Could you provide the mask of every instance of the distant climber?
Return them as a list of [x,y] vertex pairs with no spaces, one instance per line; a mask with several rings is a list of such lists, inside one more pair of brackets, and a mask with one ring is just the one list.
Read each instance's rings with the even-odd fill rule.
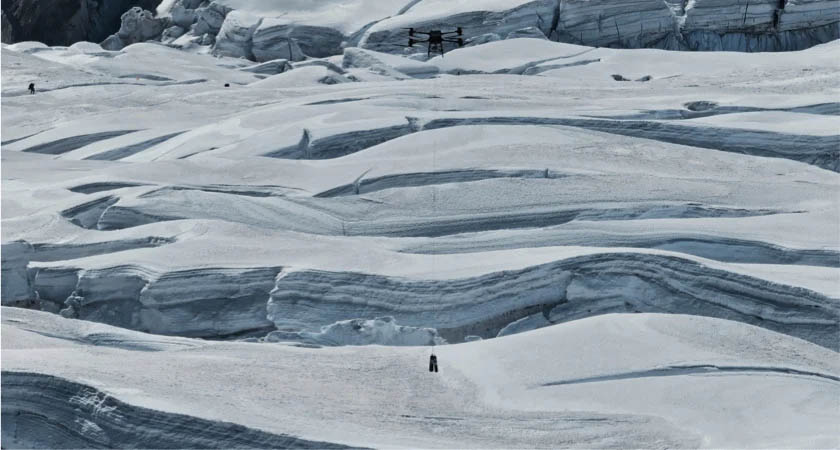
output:
[[34,83],[30,83],[28,89],[30,93],[31,94],[35,94],[35,85]]
[[429,371],[432,372],[438,372],[438,367],[437,358],[436,356],[433,352],[430,357],[429,366]]

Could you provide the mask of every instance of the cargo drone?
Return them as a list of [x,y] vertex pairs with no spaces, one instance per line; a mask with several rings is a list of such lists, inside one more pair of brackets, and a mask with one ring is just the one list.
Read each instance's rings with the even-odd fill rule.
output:
[[[462,28],[458,27],[455,31],[449,31],[445,32],[440,30],[420,31],[413,28],[406,28],[409,32],[409,38],[407,47],[412,47],[418,43],[428,43],[428,49],[427,53],[430,58],[432,52],[438,52],[443,56],[445,51],[444,46],[444,42],[448,42],[457,44],[459,48],[463,46],[462,32]],[[418,35],[424,35],[428,38],[421,40],[413,39]],[[455,35],[460,36],[455,39]]]

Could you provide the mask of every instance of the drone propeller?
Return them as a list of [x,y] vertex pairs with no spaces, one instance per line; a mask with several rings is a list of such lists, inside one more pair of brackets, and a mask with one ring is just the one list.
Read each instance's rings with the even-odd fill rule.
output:
[[414,36],[418,34],[430,35],[432,33],[425,31],[421,31],[411,27],[407,28],[401,28],[409,31],[409,36]]

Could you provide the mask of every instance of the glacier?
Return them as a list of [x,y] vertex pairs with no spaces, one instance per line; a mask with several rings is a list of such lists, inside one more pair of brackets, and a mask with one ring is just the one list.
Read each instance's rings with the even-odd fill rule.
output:
[[[55,46],[33,41],[2,45],[2,284],[3,441],[20,448],[31,447],[578,448],[836,447],[840,340],[840,157],[836,1],[622,2],[541,0],[288,2],[284,15],[271,0],[164,1],[154,13],[139,8],[125,12],[122,30],[104,42]],[[402,26],[449,27],[464,25],[467,45],[430,58],[393,46],[406,38]],[[432,351],[439,357],[440,374],[425,371]]]

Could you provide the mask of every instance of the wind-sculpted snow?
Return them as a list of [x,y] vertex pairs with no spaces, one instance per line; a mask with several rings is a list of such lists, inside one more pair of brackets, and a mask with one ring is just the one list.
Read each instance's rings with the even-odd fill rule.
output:
[[81,258],[94,255],[105,254],[141,248],[152,248],[170,244],[176,241],[174,238],[152,236],[150,237],[132,238],[115,240],[73,244],[68,243],[60,244],[47,243],[41,244],[33,244],[33,249],[32,260],[37,261],[57,261]]
[[678,120],[700,118],[728,114],[732,114],[748,112],[783,111],[825,115],[840,115],[840,103],[833,102],[787,108],[769,109],[754,107],[720,106],[712,102],[697,101],[685,104],[685,109],[658,110],[644,111],[639,113],[626,115],[597,117],[621,120],[643,120],[647,119],[666,120]]
[[114,149],[101,153],[90,156],[84,159],[101,160],[118,160],[132,155],[166,141],[183,133],[181,132],[177,132],[157,137],[135,144],[124,147]]
[[478,124],[534,124],[570,126],[605,132],[664,141],[679,144],[754,155],[787,158],[805,162],[836,172],[840,172],[840,135],[821,136],[796,135],[754,130],[738,130],[707,127],[688,131],[684,126],[668,123],[645,121],[605,121],[593,119],[576,119],[525,117],[484,117],[478,118],[437,119],[423,125],[425,129]]
[[[300,346],[419,345],[493,338],[612,312],[651,311],[719,317],[756,325],[836,349],[839,245],[837,234],[838,152],[835,43],[779,54],[692,53],[596,48],[514,36],[545,34],[555,40],[563,26],[572,37],[574,13],[587,24],[592,19],[581,2],[565,2],[559,17],[551,2],[501,2],[463,3],[440,9],[425,1],[364,12],[391,17],[365,22],[339,55],[318,59],[297,51],[315,52],[303,39],[289,38],[313,25],[333,30],[336,22],[312,24],[306,14],[277,18],[239,2],[209,5],[185,2],[170,15],[176,26],[201,30],[215,42],[190,47],[191,31],[170,42],[190,52],[155,44],[135,44],[112,52],[90,43],[61,48],[25,43],[3,47],[3,303],[165,335],[290,342]],[[443,24],[457,7],[465,19],[481,21],[490,34],[510,26],[510,32],[428,60],[365,49],[418,19]],[[721,7],[697,0],[692,7],[635,2],[656,14],[630,14],[627,2],[600,4],[616,17],[622,34],[664,11],[667,20]],[[238,56],[257,57],[260,30],[285,45],[264,47],[288,52],[258,66]],[[762,2],[751,14],[763,18],[769,10]],[[30,79],[38,80],[35,96],[25,91]]]
[[688,365],[683,366],[672,366],[643,371],[607,375],[595,377],[566,380],[547,383],[543,386],[551,386],[608,381],[648,377],[677,376],[695,374],[725,372],[754,373],[772,373],[796,375],[806,377],[822,378],[830,382],[840,382],[840,377],[832,375],[787,368],[783,367],[743,366]]
[[305,440],[291,436],[274,434],[228,422],[210,421],[185,415],[168,413],[126,404],[113,396],[89,386],[58,377],[41,374],[3,370],[2,375],[4,402],[2,411],[3,423],[3,440],[6,446],[18,448],[259,448],[308,448],[339,449],[348,447],[327,442]]
[[397,175],[390,175],[367,179],[361,178],[355,183],[341,186],[316,194],[316,197],[329,197],[355,195],[394,188],[475,181],[497,178],[539,178],[548,179],[564,175],[552,173],[549,169],[541,170],[466,170],[441,171],[430,173],[408,173]]
[[679,237],[672,235],[640,235],[604,232],[598,233],[588,233],[577,230],[566,230],[554,228],[543,230],[539,232],[511,230],[502,237],[491,233],[477,233],[471,236],[442,237],[408,244],[402,251],[410,253],[437,254],[468,253],[533,246],[566,245],[589,245],[596,243],[601,246],[648,248],[678,252],[726,262],[762,264],[786,264],[812,266],[840,267],[840,252],[829,250],[806,250],[782,247],[762,242],[711,236],[685,234]]
[[[116,230],[140,226],[151,223],[183,219],[212,219],[243,222],[263,227],[275,226],[290,230],[317,234],[355,236],[440,236],[492,230],[554,226],[577,220],[601,221],[664,218],[726,218],[747,217],[798,212],[772,209],[749,209],[692,203],[642,201],[634,205],[582,205],[578,207],[562,205],[512,205],[508,208],[466,213],[454,205],[428,209],[424,199],[405,199],[405,206],[398,209],[357,197],[345,201],[340,199],[319,202],[281,197],[268,197],[185,189],[155,191],[124,204],[116,198],[108,196],[62,211],[64,216],[81,227],[102,230]],[[426,209],[426,217],[417,217],[410,212]],[[223,208],[210,208],[219,205],[228,205]]]
[[[538,117],[482,117],[470,118],[435,119],[423,124],[421,129],[433,129],[457,126],[486,124],[501,125],[557,125],[577,127],[593,130],[704,148],[763,156],[780,157],[798,160],[834,171],[840,171],[840,135],[820,136],[797,135],[755,130],[737,130],[708,127],[688,131],[685,126],[660,122],[624,120],[620,121],[608,120]],[[410,125],[343,133],[314,141],[307,130],[297,146],[269,153],[265,156],[289,158],[320,159],[340,157],[395,138],[414,131]]]
[[109,132],[95,133],[65,138],[27,148],[21,151],[28,152],[41,153],[55,155],[65,153],[82,147],[94,142],[115,137],[134,132],[135,130],[118,130]]

